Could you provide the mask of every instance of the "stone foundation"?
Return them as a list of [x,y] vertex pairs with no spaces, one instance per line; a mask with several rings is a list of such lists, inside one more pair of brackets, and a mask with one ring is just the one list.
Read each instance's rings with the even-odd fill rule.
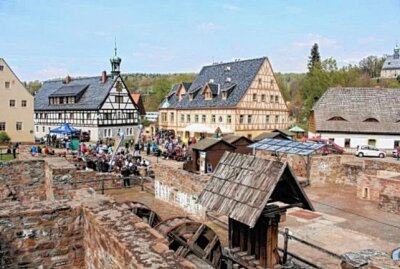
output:
[[130,211],[127,205],[117,203],[113,200],[98,194],[92,189],[77,189],[82,187],[93,186],[97,189],[104,180],[106,187],[113,187],[118,178],[112,174],[99,174],[89,171],[78,171],[63,160],[52,158],[49,160],[39,160],[17,161],[0,164],[0,190],[7,194],[11,188],[12,195],[4,195],[0,201],[0,268],[84,268],[97,269],[108,268],[112,269],[135,268],[195,268],[194,264],[187,260],[177,256],[168,248],[167,239]]

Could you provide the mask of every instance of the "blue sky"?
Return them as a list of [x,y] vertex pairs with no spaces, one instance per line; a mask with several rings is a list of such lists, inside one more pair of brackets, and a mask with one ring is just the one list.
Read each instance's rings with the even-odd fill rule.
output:
[[244,59],[265,56],[269,56],[275,72],[305,72],[310,48],[315,41],[319,43],[322,58],[334,57],[340,65],[357,62],[368,55],[379,55],[392,53],[396,40],[400,40],[400,0],[314,0],[305,1],[287,0],[276,1],[250,0],[235,1],[203,0],[113,1],[93,0],[65,1],[35,0],[0,0],[0,55],[10,64],[21,80],[43,80],[58,77],[63,77],[67,74],[74,76],[100,75],[102,70],[110,70],[109,58],[113,55],[114,40],[116,36],[118,47],[118,54],[123,59],[121,68],[123,72],[167,73],[176,72],[198,72],[202,66],[217,61],[229,61],[236,58]]

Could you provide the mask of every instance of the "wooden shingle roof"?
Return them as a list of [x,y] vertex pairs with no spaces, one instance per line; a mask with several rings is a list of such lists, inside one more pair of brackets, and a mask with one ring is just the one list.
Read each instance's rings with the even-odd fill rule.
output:
[[326,131],[327,132],[366,133],[375,133],[396,134],[400,134],[400,89],[370,88],[331,88],[326,91],[313,108],[316,126],[316,130],[320,132]]
[[226,152],[220,161],[212,177],[199,197],[198,202],[210,210],[227,215],[228,217],[252,227],[254,227],[262,212],[268,202],[279,201],[291,204],[299,202],[302,203],[304,208],[313,209],[311,204],[295,178],[286,163],[263,159],[252,156]]
[[233,148],[237,148],[235,146],[221,139],[211,138],[205,138],[198,141],[198,142],[192,145],[192,149],[203,151],[204,151],[213,146],[219,143],[222,143],[227,145]]

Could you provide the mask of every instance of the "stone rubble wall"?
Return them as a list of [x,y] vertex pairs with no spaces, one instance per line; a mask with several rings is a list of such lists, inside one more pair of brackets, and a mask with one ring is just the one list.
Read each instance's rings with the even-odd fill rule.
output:
[[45,177],[44,168],[45,164],[43,160],[30,160],[28,161],[18,161],[0,162],[0,201],[4,201],[17,200],[23,202],[42,201],[46,199]]
[[154,172],[155,177],[154,184],[154,191],[156,198],[162,199],[162,200],[175,205],[185,210],[187,213],[200,220],[205,217],[205,210],[201,205],[197,204],[197,199],[208,181],[210,180],[211,176],[209,175],[202,175],[189,172],[182,169],[178,169],[161,163],[152,163],[151,168]]
[[0,213],[0,253],[0,268],[7,268],[82,268],[84,264],[83,231],[83,225],[82,210],[77,206],[71,203],[65,201],[56,203],[47,201],[43,201],[24,205],[18,202],[10,202],[3,204]]
[[86,250],[85,261],[85,268],[91,269],[104,268],[110,269],[149,268],[195,268],[192,263],[182,258],[175,256],[173,251],[169,249],[167,239],[165,238],[141,219],[129,211],[128,205],[122,204],[115,204],[111,199],[83,189],[75,192],[73,198],[76,201],[82,203],[84,215],[84,245]]

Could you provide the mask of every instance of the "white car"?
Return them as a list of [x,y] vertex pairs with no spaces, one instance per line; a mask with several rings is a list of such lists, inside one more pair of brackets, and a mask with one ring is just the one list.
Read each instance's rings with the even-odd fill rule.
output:
[[374,147],[370,146],[365,146],[365,145],[363,146],[357,146],[357,151],[356,149],[355,155],[359,157],[376,157],[383,158],[387,155],[384,152]]

